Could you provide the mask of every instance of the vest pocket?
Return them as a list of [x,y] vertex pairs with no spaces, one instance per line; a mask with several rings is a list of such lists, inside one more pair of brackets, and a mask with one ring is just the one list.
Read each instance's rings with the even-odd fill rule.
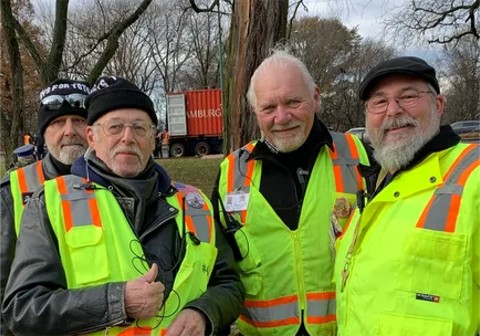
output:
[[442,296],[457,300],[460,299],[462,287],[463,274],[466,251],[466,244],[467,240],[465,235],[422,229],[415,229],[407,238],[404,247],[405,254],[401,263],[399,273],[402,277],[400,284],[404,290],[418,294],[422,294],[437,296],[440,298],[440,304]]
[[453,325],[452,321],[443,319],[420,316],[401,315],[393,314],[382,314],[379,319],[378,330],[376,335],[385,336],[452,336]]
[[261,267],[261,262],[259,258],[254,245],[250,243],[247,239],[247,235],[244,231],[245,228],[242,228],[235,233],[235,238],[237,242],[241,254],[244,258],[238,262],[239,269],[239,273],[241,280],[245,287],[247,295],[254,296],[259,293],[262,286],[262,277],[259,271],[260,265]]
[[62,261],[67,270],[71,269],[71,274],[67,274],[67,280],[70,288],[74,288],[83,287],[84,285],[97,283],[109,276],[109,267],[107,253],[104,240],[103,229],[93,225],[86,225],[84,226],[75,226],[65,234],[65,240],[68,246],[71,265],[65,265],[65,261]]
[[187,250],[186,255],[181,264],[179,271],[175,277],[174,288],[181,297],[182,306],[193,299],[197,298],[205,292],[215,263],[218,251],[214,245],[202,242],[199,245],[187,244]]

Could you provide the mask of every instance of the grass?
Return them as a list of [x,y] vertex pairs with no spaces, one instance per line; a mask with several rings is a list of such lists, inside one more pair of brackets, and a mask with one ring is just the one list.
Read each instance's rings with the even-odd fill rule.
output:
[[173,180],[194,186],[200,189],[210,198],[213,188],[218,172],[219,166],[223,158],[221,157],[215,157],[195,158],[172,158],[156,160],[169,174]]

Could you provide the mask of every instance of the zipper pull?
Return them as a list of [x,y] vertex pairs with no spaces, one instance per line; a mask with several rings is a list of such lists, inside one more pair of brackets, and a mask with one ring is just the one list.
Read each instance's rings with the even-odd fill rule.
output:
[[347,279],[349,275],[349,266],[350,262],[351,254],[347,254],[345,263],[344,267],[342,271],[342,281],[341,292],[343,292],[346,284]]

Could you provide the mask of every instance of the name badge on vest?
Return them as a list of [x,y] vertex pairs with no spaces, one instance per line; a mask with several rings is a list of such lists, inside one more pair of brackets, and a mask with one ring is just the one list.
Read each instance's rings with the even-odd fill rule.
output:
[[247,209],[247,207],[249,199],[249,193],[241,192],[237,192],[239,193],[231,193],[227,194],[226,199],[224,203],[225,205],[225,209],[227,212],[236,211],[242,211]]
[[22,194],[22,201],[23,205],[27,205],[26,204],[30,199],[33,194],[33,192],[25,192],[23,193]]

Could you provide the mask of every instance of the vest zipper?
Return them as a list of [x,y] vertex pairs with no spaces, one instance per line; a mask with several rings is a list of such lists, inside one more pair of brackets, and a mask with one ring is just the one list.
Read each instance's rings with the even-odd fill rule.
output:
[[346,255],[345,257],[345,261],[344,266],[342,272],[342,281],[341,292],[343,292],[349,275],[350,269],[350,265],[353,253],[358,235],[359,231],[360,223],[361,216],[357,221],[353,235],[353,238]]
[[295,231],[291,231],[294,242],[295,255],[295,259],[294,262],[296,262],[297,276],[297,281],[299,288],[299,292],[298,294],[299,298],[299,302],[301,311],[304,311],[306,307],[305,297],[306,297],[304,282],[303,269],[301,260],[302,260],[301,256],[301,252],[300,243],[298,240],[297,232]]

